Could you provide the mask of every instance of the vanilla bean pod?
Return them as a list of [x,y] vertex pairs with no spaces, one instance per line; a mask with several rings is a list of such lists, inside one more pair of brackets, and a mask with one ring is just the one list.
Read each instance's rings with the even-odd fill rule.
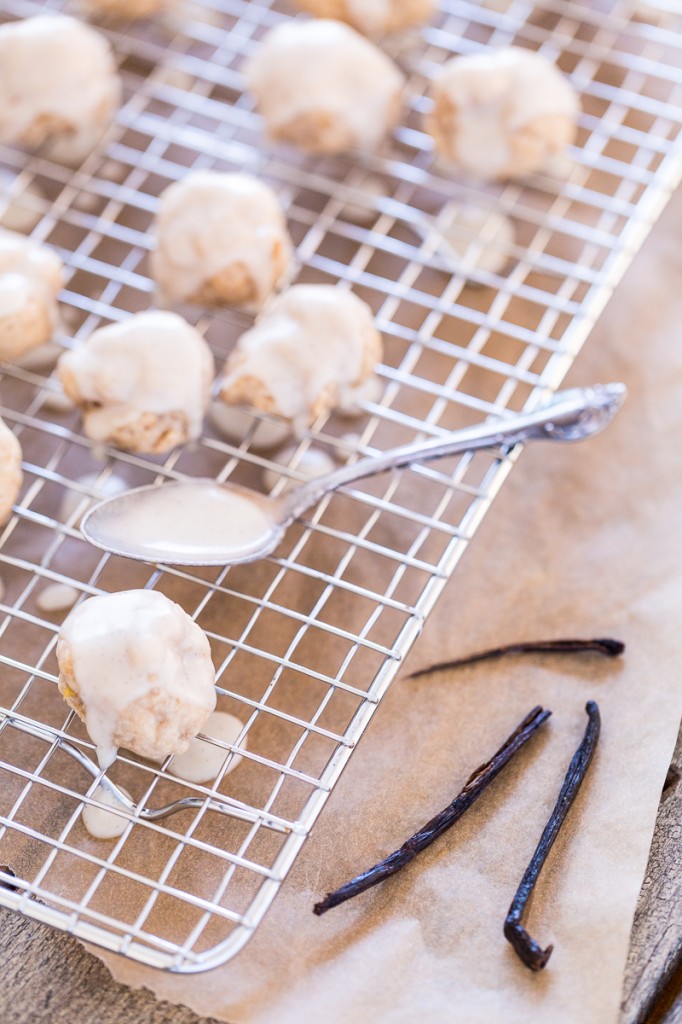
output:
[[[19,888],[11,883],[10,881],[2,880],[0,882],[0,887],[5,888],[13,892],[20,892]],[[8,865],[0,865],[0,871],[12,877],[16,877],[16,873]]]
[[608,657],[616,657],[623,653],[625,646],[621,641],[610,638],[580,639],[579,638],[515,643],[493,648],[460,658],[441,662],[416,671],[405,677],[410,679],[433,674],[440,671],[456,668],[482,661],[495,659],[508,654],[536,653],[585,653],[592,652]]
[[536,706],[523,720],[490,760],[474,771],[461,791],[450,804],[436,815],[396,851],[363,873],[334,891],[329,893],[319,902],[314,905],[313,912],[318,916],[381,882],[404,867],[455,823],[476,800],[512,757],[531,737],[549,717],[551,712]]
[[543,950],[522,925],[522,918],[532,892],[549,853],[585,777],[598,742],[601,724],[600,714],[596,702],[590,700],[585,707],[589,719],[584,736],[571,761],[554,808],[515,895],[504,923],[504,934],[523,963],[533,971],[538,971],[544,968],[553,950],[552,944]]

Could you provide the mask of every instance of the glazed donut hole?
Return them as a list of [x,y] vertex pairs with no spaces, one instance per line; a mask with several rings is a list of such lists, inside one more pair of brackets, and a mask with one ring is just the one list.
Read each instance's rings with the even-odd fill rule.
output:
[[216,705],[215,674],[209,642],[204,632],[180,606],[156,590],[130,590],[89,598],[73,610],[62,625],[57,644],[60,693],[83,722],[96,747],[100,765],[105,769],[113,760],[119,746],[152,760],[161,760],[174,753],[184,753]]
[[348,25],[331,19],[284,22],[270,30],[263,38],[256,52],[246,65],[245,72],[248,87],[264,120],[267,134],[274,141],[289,142],[312,154],[336,154],[352,149],[373,150],[395,126],[401,114],[405,81],[403,74],[380,49]]
[[94,146],[111,121],[121,99],[121,86],[110,44],[102,34],[83,22],[69,16],[49,14],[0,25],[0,142],[35,148],[46,142],[52,143],[52,154],[64,159],[81,157]]
[[382,356],[382,339],[376,328],[369,306],[351,292],[331,285],[302,284],[294,286],[272,301],[251,330],[242,335],[225,365],[220,383],[222,400],[230,405],[245,406],[280,416],[291,422],[295,430],[304,427],[320,415],[348,403],[352,396],[373,373]]
[[138,453],[161,454],[198,437],[202,428],[204,414],[209,404],[214,365],[211,351],[199,332],[174,313],[153,311],[134,315],[124,322],[97,329],[83,345],[60,356],[58,374],[65,393],[82,410],[85,433],[94,441],[111,444]]
[[293,252],[284,214],[274,190],[250,174],[196,171],[168,187],[162,194],[154,226],[155,246],[151,256],[151,272],[163,299],[167,301],[258,308],[281,283],[292,267]]
[[444,65],[432,83],[430,90],[433,107],[425,122],[426,129],[433,137],[437,153],[459,172],[482,181],[520,178],[545,169],[553,158],[563,153],[574,140],[579,103],[576,91],[555,65],[541,54],[514,47],[454,57]]
[[57,296],[63,285],[63,267],[60,258],[48,248],[18,233],[0,228],[0,361],[9,362],[18,360],[42,346],[50,340],[58,321]]

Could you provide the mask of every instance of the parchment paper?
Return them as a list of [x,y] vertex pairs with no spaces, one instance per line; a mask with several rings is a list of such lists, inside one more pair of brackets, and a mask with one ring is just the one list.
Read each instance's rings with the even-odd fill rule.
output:
[[[410,658],[363,740],[280,894],[251,943],[227,966],[193,978],[159,973],[97,950],[118,980],[152,989],[158,996],[237,1024],[305,1022],[413,1022],[607,1024],[617,1019],[628,938],[663,783],[681,716],[680,623],[682,616],[682,356],[678,329],[682,311],[682,195],[677,196],[632,268],[570,375],[574,384],[622,378],[631,390],[627,405],[607,432],[585,444],[567,447],[535,446],[526,451],[468,551]],[[473,768],[490,755],[536,702],[555,712],[547,727],[454,829],[394,880],[318,919],[311,914],[314,900],[388,853],[453,797]],[[604,730],[596,760],[538,886],[528,926],[535,937],[556,947],[546,971],[534,976],[520,964],[501,934],[504,916],[586,724],[584,704],[590,697],[600,702]],[[409,670],[497,643],[570,635],[614,635],[627,641],[625,659],[608,663],[592,657],[509,659],[415,681],[404,678]]]

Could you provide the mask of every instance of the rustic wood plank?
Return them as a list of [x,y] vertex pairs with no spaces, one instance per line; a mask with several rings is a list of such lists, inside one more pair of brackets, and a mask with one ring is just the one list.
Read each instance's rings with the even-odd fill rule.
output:
[[199,1018],[189,1009],[158,1001],[148,989],[134,991],[116,982],[101,961],[86,951],[79,941],[51,928],[0,908],[0,961],[2,968],[0,991],[0,1019],[3,1024],[128,1024],[219,1024],[214,1019]]
[[[157,1001],[149,990],[133,991],[114,981],[105,967],[74,938],[0,908],[0,962],[3,976],[0,988],[0,1021],[4,1024],[100,1024],[218,1024],[214,1019],[200,1018],[187,1008]],[[625,980],[621,1024],[682,1024],[682,996],[670,991],[682,972],[682,882],[678,866],[682,820],[682,781],[679,774],[682,767],[682,732],[673,761],[673,770],[661,804],[648,867],[636,913]]]
[[[624,982],[621,1024],[644,1024],[656,1016],[657,1008],[673,981],[678,983],[682,964],[682,873],[680,869],[680,840],[682,833],[682,735],[681,731],[662,797],[646,873],[635,916]],[[682,1020],[682,1000],[662,1018],[668,1024]]]

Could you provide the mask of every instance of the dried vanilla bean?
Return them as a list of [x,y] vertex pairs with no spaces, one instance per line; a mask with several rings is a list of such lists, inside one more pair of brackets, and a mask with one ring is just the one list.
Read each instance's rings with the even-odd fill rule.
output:
[[[10,882],[5,880],[0,880],[0,886],[14,892],[20,892],[19,888]],[[0,871],[15,878],[17,874],[7,865],[0,865]]]
[[599,710],[595,701],[589,701],[585,708],[589,719],[584,736],[569,765],[558,799],[527,869],[515,895],[504,923],[504,934],[523,963],[533,971],[539,971],[545,967],[553,949],[552,944],[543,950],[522,925],[521,921],[528,902],[546,859],[585,777],[599,738],[601,723]]
[[334,891],[327,894],[324,899],[314,905],[313,912],[318,916],[379,883],[404,867],[455,823],[476,800],[517,751],[521,748],[550,716],[552,712],[537,705],[523,720],[490,760],[475,770],[461,791],[450,804],[436,815],[396,851],[363,873]]
[[441,662],[416,671],[405,677],[409,679],[432,674],[441,671],[460,667],[482,661],[495,659],[508,654],[537,653],[595,653],[608,657],[616,657],[623,653],[625,646],[623,642],[610,638],[581,639],[577,638],[515,643],[493,648],[460,658]]

